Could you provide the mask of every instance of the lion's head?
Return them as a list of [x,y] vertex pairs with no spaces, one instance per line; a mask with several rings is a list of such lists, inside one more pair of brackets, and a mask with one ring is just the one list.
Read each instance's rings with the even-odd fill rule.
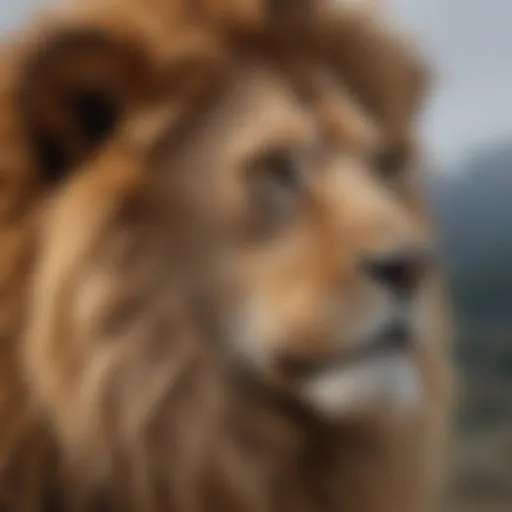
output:
[[[270,416],[284,422],[289,437],[303,422],[330,430],[361,422],[369,425],[391,417],[409,425],[433,407],[432,368],[442,351],[432,332],[435,276],[429,224],[418,197],[414,171],[414,119],[423,96],[425,73],[413,52],[367,13],[335,11],[330,2],[196,2],[193,7],[179,2],[133,2],[125,9],[115,0],[92,3],[54,18],[18,49],[15,88],[20,130],[39,192],[30,209],[37,249],[25,287],[28,306],[22,347],[23,375],[32,399],[70,469],[80,475],[80,490],[132,482],[130,506],[157,507],[172,479],[173,500],[183,505],[199,499],[186,473],[200,479],[216,459],[220,468],[252,465],[233,448],[233,425],[247,418],[257,435],[268,436]],[[254,510],[275,510],[263,501]]]

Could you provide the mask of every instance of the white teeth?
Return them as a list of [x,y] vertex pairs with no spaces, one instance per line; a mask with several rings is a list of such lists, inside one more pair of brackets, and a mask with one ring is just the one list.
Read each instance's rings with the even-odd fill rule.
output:
[[327,417],[338,417],[375,407],[382,407],[400,411],[411,409],[421,401],[421,384],[418,372],[413,363],[407,356],[399,354],[391,354],[387,356],[376,357],[356,362],[348,366],[318,375],[309,380],[303,390],[303,398],[312,406]]

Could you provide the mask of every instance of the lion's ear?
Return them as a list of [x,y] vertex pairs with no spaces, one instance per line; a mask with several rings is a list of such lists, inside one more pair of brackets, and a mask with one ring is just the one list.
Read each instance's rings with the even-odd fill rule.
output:
[[389,134],[399,137],[407,133],[423,103],[430,80],[430,73],[422,57],[410,42],[395,31],[391,31],[370,13],[352,15],[342,15],[333,18],[326,33],[327,52],[343,80],[358,98],[388,131]]
[[20,108],[24,127],[38,167],[46,180],[57,180],[110,137],[127,110],[148,97],[151,93],[153,71],[145,54],[133,41],[116,38],[104,31],[87,28],[74,28],[54,31],[38,40],[24,60],[19,87]]

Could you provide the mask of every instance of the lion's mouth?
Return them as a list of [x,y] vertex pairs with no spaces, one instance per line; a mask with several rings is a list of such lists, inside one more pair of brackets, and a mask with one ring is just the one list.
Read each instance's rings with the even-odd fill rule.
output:
[[406,355],[412,348],[414,344],[414,334],[410,323],[402,319],[395,319],[384,326],[367,339],[363,340],[348,351],[344,351],[321,358],[307,358],[291,354],[283,354],[279,360],[279,367],[283,374],[290,378],[299,379],[308,378],[367,360],[395,354],[400,355]]
[[375,331],[372,336],[363,340],[351,349],[331,357],[316,361],[294,361],[292,365],[303,399],[317,410],[330,417],[338,418],[343,415],[366,411],[386,409],[400,410],[409,409],[415,404],[420,403],[422,394],[421,376],[415,362],[414,351],[416,344],[416,333],[408,317],[402,316],[391,320]]
[[354,348],[346,355],[342,359],[346,362],[357,361],[369,357],[396,352],[401,353],[409,351],[413,345],[414,336],[413,331],[409,323],[405,321],[395,320],[387,325],[378,333],[369,340],[359,346]]

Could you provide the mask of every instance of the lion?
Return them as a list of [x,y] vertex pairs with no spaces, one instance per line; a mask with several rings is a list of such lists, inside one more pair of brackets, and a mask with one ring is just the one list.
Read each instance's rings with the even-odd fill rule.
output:
[[231,0],[92,0],[56,10],[4,48],[1,79],[0,254],[0,509],[12,511],[336,512],[410,512],[428,507],[439,484],[450,406],[449,332],[445,319],[441,273],[433,248],[433,226],[418,189],[415,121],[428,85],[427,68],[407,39],[384,26],[370,10],[342,9],[323,1]]

